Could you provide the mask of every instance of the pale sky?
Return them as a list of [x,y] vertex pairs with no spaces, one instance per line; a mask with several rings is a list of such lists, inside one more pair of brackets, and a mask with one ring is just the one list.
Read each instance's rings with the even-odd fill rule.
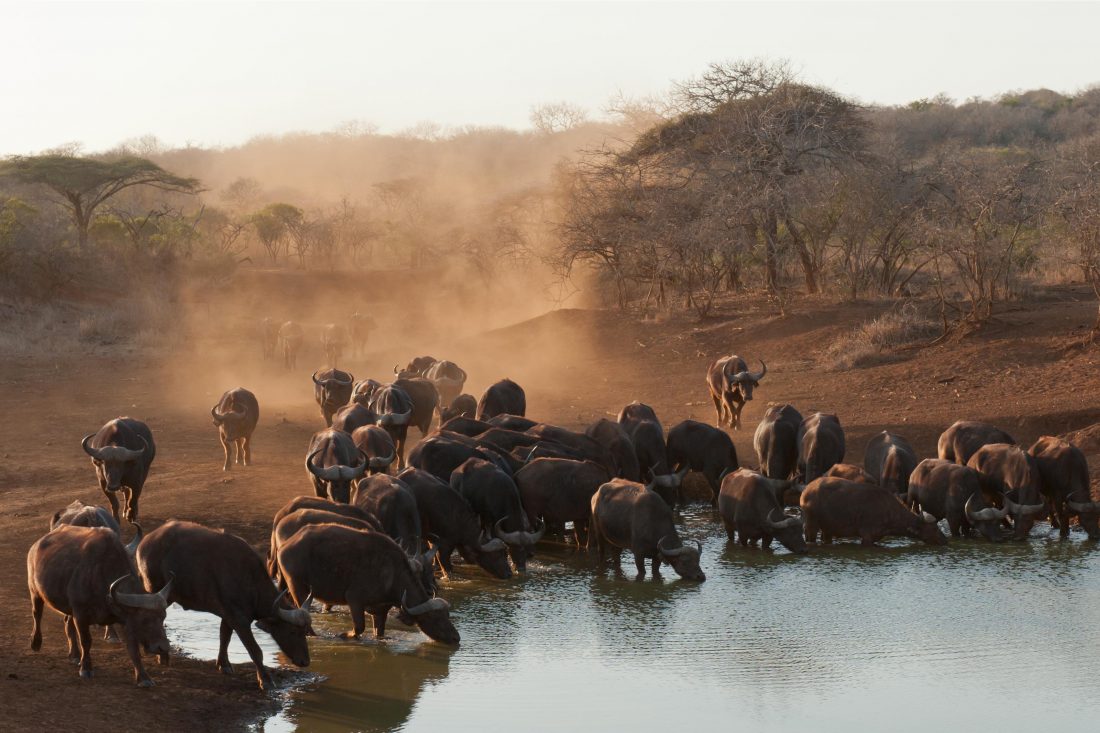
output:
[[956,100],[1042,86],[1069,93],[1100,81],[1100,3],[833,3],[637,2],[385,3],[247,2],[42,2],[0,3],[0,155],[29,153],[76,141],[87,151],[103,150],[131,138],[152,133],[170,146],[240,144],[256,134],[331,130],[346,120],[367,120],[389,133],[429,120],[451,127],[473,124],[525,128],[532,105],[561,100],[579,104],[597,116],[614,94],[638,97],[666,92],[672,82],[701,72],[709,62],[748,57],[786,58],[809,81],[826,85],[863,102],[895,104],[944,92]]

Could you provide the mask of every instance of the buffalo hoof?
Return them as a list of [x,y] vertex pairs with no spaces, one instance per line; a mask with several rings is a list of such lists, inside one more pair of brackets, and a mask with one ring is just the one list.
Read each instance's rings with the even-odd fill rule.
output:
[[265,691],[271,691],[276,689],[276,686],[270,675],[266,673],[262,676],[257,678],[259,689]]
[[149,688],[155,686],[155,682],[150,678],[146,677],[146,678],[141,679],[137,682],[137,686],[141,688]]
[[83,679],[91,679],[93,675],[92,670],[88,669],[81,669],[79,672],[79,676]]
[[158,664],[162,666],[169,666],[170,662],[170,658],[168,653],[157,653],[157,658]]
[[360,638],[360,634],[358,634],[353,631],[348,631],[350,632],[345,632],[341,634],[341,638],[348,640],[357,640]]
[[232,665],[227,661],[225,662],[218,662],[217,667],[220,672],[225,675],[233,675],[234,671]]

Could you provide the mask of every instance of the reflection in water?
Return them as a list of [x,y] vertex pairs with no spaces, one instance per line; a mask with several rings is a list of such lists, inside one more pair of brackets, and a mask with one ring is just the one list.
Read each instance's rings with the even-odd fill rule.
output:
[[[526,576],[509,582],[492,581],[476,570],[462,567],[460,578],[443,586],[464,643],[452,651],[398,625],[386,641],[345,642],[331,637],[347,627],[346,613],[316,614],[315,625],[324,637],[313,643],[311,670],[326,680],[294,695],[288,711],[268,723],[267,730],[480,731],[505,725],[522,731],[597,730],[663,731],[679,727],[783,731],[1025,729],[1087,730],[1100,712],[1100,689],[1091,683],[1091,657],[1100,640],[1100,548],[1077,533],[1064,542],[1044,524],[1027,543],[956,540],[944,549],[894,539],[871,551],[851,543],[812,548],[809,557],[731,547],[709,509],[686,512],[684,536],[704,542],[705,584],[683,582],[670,572],[660,580],[634,581],[631,566],[624,577],[594,572],[594,563],[565,544],[541,547]],[[217,622],[204,623],[213,646],[216,650]],[[273,644],[260,632],[267,658],[275,660]]]

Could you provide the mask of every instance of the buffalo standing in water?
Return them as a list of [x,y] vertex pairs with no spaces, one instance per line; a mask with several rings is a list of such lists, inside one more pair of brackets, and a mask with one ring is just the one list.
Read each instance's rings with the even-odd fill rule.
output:
[[798,469],[800,450],[799,432],[804,417],[791,404],[771,405],[766,411],[754,434],[754,446],[761,472],[769,478],[784,480],[794,478]]
[[802,508],[806,542],[815,542],[820,531],[823,543],[828,544],[836,537],[859,537],[863,546],[870,546],[887,536],[909,536],[933,545],[946,545],[947,539],[939,529],[933,516],[926,512],[921,515],[912,513],[895,493],[870,484],[859,483],[832,477],[822,477],[810,483],[801,494],[800,503]]
[[953,536],[969,535],[974,527],[990,541],[999,542],[1003,540],[1000,524],[1008,512],[993,506],[988,505],[982,491],[980,474],[972,468],[941,459],[927,459],[919,463],[909,479],[907,493],[910,506],[929,513],[937,519],[947,519],[950,531]]
[[1016,441],[1011,435],[990,424],[976,421],[956,421],[938,438],[937,451],[939,459],[952,461],[966,466],[973,454],[985,445],[994,444],[1004,444],[1015,445]]
[[1077,447],[1057,437],[1042,436],[1027,451],[1033,457],[1038,468],[1041,480],[1042,492],[1051,506],[1052,513],[1056,518],[1061,538],[1069,535],[1069,517],[1076,513],[1080,525],[1092,540],[1100,539],[1100,503],[1091,500],[1089,470],[1085,456]]
[[762,548],[767,549],[774,538],[794,553],[807,553],[807,547],[803,535],[803,522],[800,517],[788,516],[784,514],[780,498],[791,485],[790,481],[767,478],[759,473],[746,469],[739,469],[725,476],[722,482],[717,504],[723,524],[731,542],[738,534],[741,546],[754,545],[759,539]]

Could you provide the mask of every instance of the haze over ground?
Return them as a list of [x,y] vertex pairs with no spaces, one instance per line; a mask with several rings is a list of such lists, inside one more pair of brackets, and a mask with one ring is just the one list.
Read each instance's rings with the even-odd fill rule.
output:
[[865,103],[898,104],[943,93],[958,100],[1044,86],[1068,93],[1100,80],[1094,29],[1100,26],[1100,3],[620,3],[305,3],[187,2],[101,3],[23,2],[5,5],[5,42],[0,48],[0,98],[7,100],[7,113],[0,117],[0,155],[26,154],[77,141],[89,152],[107,149],[127,139],[152,133],[169,146],[236,145],[258,134],[331,130],[356,119],[393,133],[429,120],[448,128],[474,124],[526,128],[532,106],[564,99],[597,114],[613,96],[641,97],[664,93],[672,80],[690,77],[717,59],[754,57],[787,58],[807,81],[837,88]]

